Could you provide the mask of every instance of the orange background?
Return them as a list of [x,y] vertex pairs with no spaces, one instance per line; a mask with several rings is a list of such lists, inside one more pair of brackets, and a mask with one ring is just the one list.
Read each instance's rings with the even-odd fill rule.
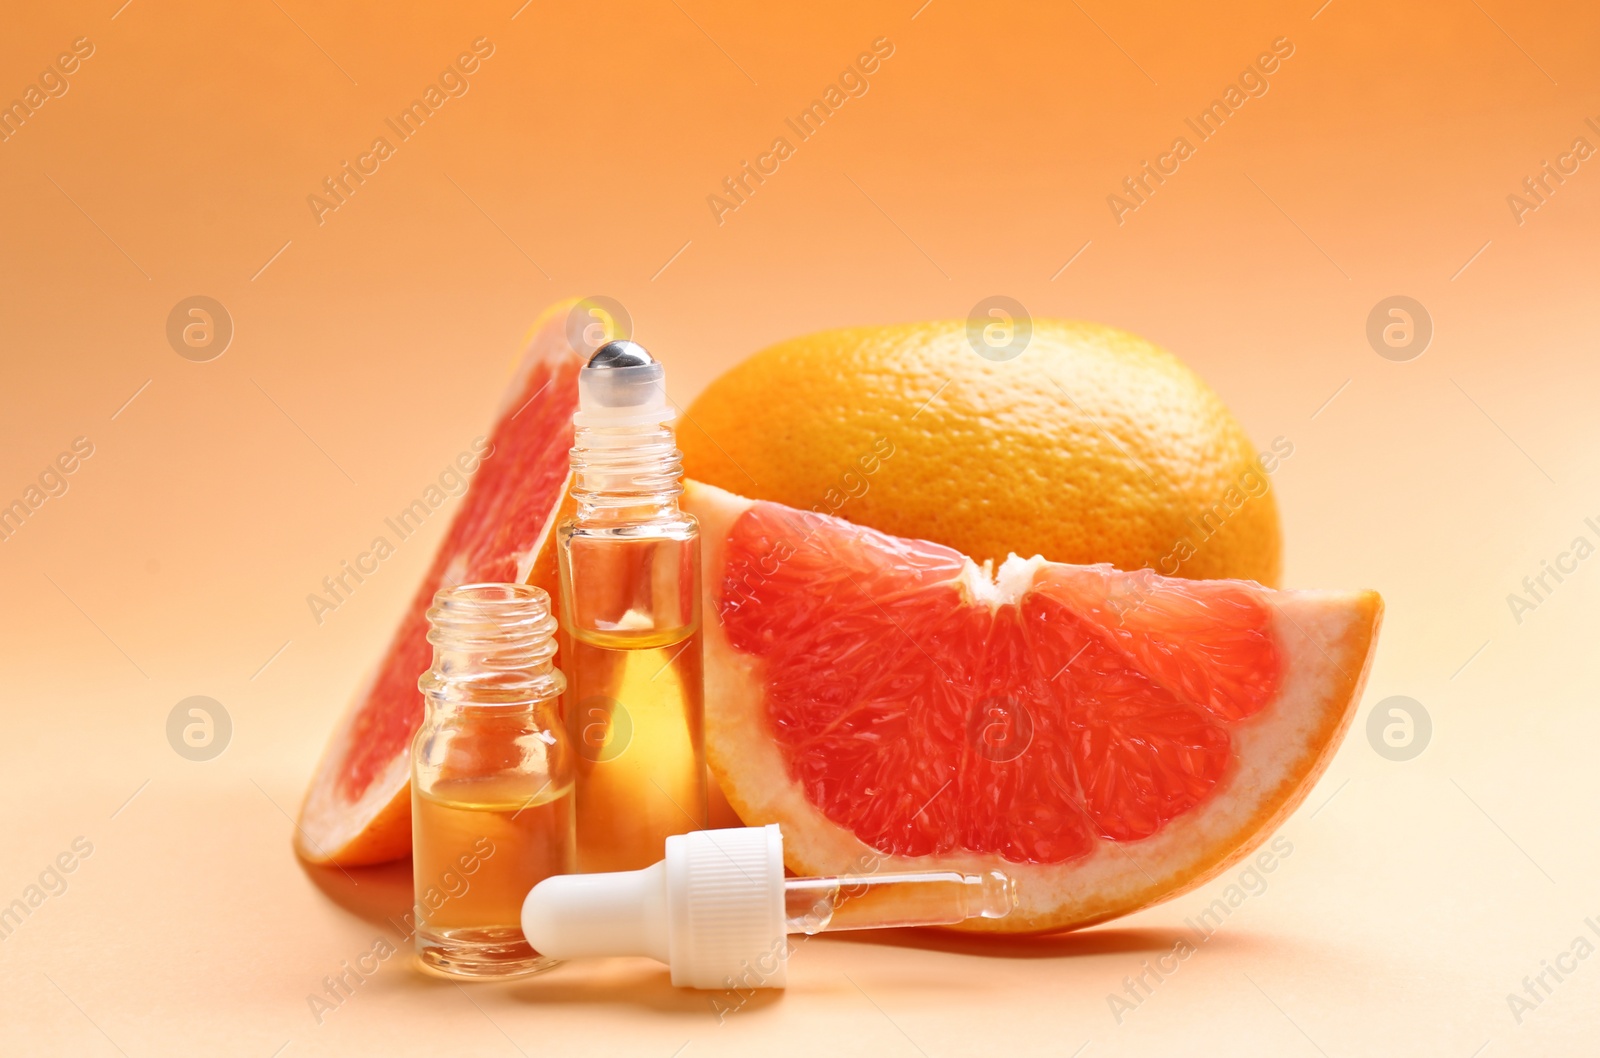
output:
[[[95,51],[0,148],[6,231],[0,261],[0,502],[10,503],[80,435],[95,452],[0,550],[4,687],[2,904],[81,835],[95,851],[0,949],[0,1035],[9,1054],[555,1054],[916,1053],[1175,1053],[1211,1036],[1237,1054],[1572,1054],[1600,1014],[1600,960],[1586,961],[1518,1025],[1505,1000],[1599,915],[1588,810],[1597,798],[1594,623],[1600,564],[1584,564],[1518,624],[1505,599],[1598,517],[1594,295],[1600,159],[1589,159],[1519,225],[1506,198],[1580,136],[1600,147],[1600,15],[1587,5],[1333,1],[1329,4],[828,4],[773,10],[702,0],[616,5],[317,5],[291,0],[216,5],[107,0],[18,7],[0,41],[0,102],[20,95],[81,36]],[[374,895],[404,905],[405,875],[312,877],[289,854],[292,815],[335,714],[388,635],[446,523],[438,517],[319,627],[304,600],[483,430],[530,321],[558,296],[597,294],[619,299],[684,401],[729,364],[772,341],[829,326],[963,316],[984,296],[1006,294],[1037,316],[1088,317],[1156,339],[1197,368],[1262,444],[1288,436],[1296,453],[1274,477],[1288,542],[1286,584],[1378,587],[1390,610],[1367,701],[1334,767],[1284,832],[1296,849],[1270,887],[1121,1025],[1105,1003],[1228,881],[1084,935],[998,945],[935,937],[811,941],[796,957],[787,995],[761,995],[720,1025],[703,995],[674,992],[648,963],[603,963],[469,994],[389,965],[319,1026],[304,997],[372,944]],[[1114,221],[1109,196],[1279,36],[1296,50],[1253,98],[1137,211]],[[855,97],[719,225],[706,201],[879,36],[895,49]],[[306,200],[480,36],[495,50],[438,113],[319,225]],[[1405,764],[1380,759],[1363,734],[1369,705],[1396,693],[1423,701],[1435,724],[1428,750]],[[1380,358],[1363,336],[1368,310],[1393,293],[1420,299],[1436,326],[1426,354],[1406,363]],[[204,764],[180,759],[165,741],[167,712],[196,693],[224,702],[235,726],[227,752]],[[180,358],[164,335],[169,310],[195,293],[223,302],[236,329],[225,355],[204,364]]]

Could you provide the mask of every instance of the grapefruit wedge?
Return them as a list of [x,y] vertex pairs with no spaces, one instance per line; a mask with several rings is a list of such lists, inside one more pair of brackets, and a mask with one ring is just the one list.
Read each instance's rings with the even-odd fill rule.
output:
[[966,929],[1038,933],[1081,927],[1129,912],[1198,885],[1255,849],[1301,801],[1331,758],[1354,710],[1372,658],[1383,603],[1371,591],[1274,591],[1249,581],[1196,581],[1012,556],[994,571],[953,550],[691,483],[685,504],[701,520],[705,553],[706,744],[710,764],[735,812],[748,824],[781,823],[788,866],[799,873],[825,875],[913,869],[1003,869],[1016,880],[1020,906],[1006,919],[973,921]]
[[366,679],[334,731],[301,810],[295,838],[296,851],[309,862],[350,866],[377,863],[406,856],[410,851],[409,747],[424,712],[416,680],[432,663],[425,613],[437,589],[469,582],[528,582],[556,594],[557,565],[553,542],[555,525],[570,513],[569,453],[573,439],[571,417],[577,405],[577,373],[584,361],[569,339],[568,322],[574,301],[554,304],[535,322],[527,349],[503,396],[483,460],[428,571],[412,599],[376,670]]

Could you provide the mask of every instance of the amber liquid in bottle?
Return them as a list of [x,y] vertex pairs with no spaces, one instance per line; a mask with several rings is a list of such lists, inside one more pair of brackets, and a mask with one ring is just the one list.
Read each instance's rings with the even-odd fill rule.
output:
[[538,972],[556,964],[530,946],[520,929],[522,901],[539,881],[574,869],[572,752],[558,711],[564,680],[554,666],[556,621],[547,595],[536,587],[512,584],[476,584],[440,590],[428,615],[435,660],[419,681],[427,709],[412,748],[412,812],[415,943],[423,967],[457,977],[498,978]]
[[698,605],[698,540],[692,524],[679,525],[679,538],[625,539],[575,530],[563,555],[574,584],[603,582],[606,591],[590,591],[574,605],[563,607],[564,664],[571,672],[567,711],[568,731],[574,746],[578,869],[591,872],[640,869],[660,860],[666,837],[706,826],[706,777],[704,764],[702,662]]
[[580,374],[580,406],[572,458],[578,514],[557,530],[561,572],[561,663],[569,679],[564,705],[573,754],[578,869],[589,872],[644,869],[662,858],[666,837],[707,826],[700,615],[700,541],[697,521],[678,507],[683,477],[660,365],[633,342],[612,342],[599,349]]
[[445,780],[417,796],[414,807],[416,839],[413,850],[414,873],[427,932],[444,938],[500,945],[519,950],[525,945],[519,929],[506,925],[519,921],[522,903],[531,888],[546,877],[569,871],[573,853],[571,785],[552,791],[520,783]]

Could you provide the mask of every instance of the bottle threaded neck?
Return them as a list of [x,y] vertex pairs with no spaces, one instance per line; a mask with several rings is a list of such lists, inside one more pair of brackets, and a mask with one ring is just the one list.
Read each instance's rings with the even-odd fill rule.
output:
[[558,696],[565,685],[564,676],[554,667],[556,622],[548,594],[537,586],[510,583],[474,583],[439,590],[426,614],[430,627],[427,638],[434,648],[432,667],[419,679],[418,686],[432,703],[462,705],[519,705]]
[[578,426],[571,455],[574,483],[573,492],[580,520],[614,518],[636,513],[646,516],[677,509],[677,500],[683,491],[682,453],[676,447],[675,433],[668,421],[642,424],[610,426]]

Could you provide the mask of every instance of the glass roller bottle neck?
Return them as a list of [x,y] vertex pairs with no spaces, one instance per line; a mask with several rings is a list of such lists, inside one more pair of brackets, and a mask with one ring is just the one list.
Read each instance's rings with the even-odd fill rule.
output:
[[588,525],[639,524],[671,519],[679,511],[678,498],[682,492],[682,461],[672,425],[677,413],[666,395],[663,367],[641,346],[630,341],[612,341],[596,351],[579,374],[579,409],[574,417],[575,439],[571,455],[578,523]]

